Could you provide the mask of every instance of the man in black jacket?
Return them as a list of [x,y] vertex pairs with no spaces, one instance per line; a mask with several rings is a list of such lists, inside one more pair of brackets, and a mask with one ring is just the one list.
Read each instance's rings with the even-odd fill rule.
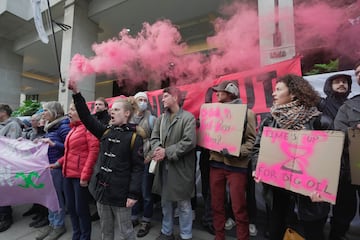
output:
[[104,97],[100,97],[95,100],[95,112],[94,116],[103,124],[106,125],[108,124],[110,120],[110,116],[108,112],[108,103],[105,99]]
[[[329,240],[338,240],[345,239],[346,232],[349,230],[350,224],[355,216],[358,203],[356,195],[360,196],[359,187],[351,184],[351,180],[349,160],[348,143],[345,141],[341,164],[340,175],[336,204],[333,208],[333,215],[331,221],[331,228],[329,238]],[[334,122],[334,127],[336,130],[340,130],[347,134],[348,128],[360,128],[360,95],[356,95],[344,103],[339,109]],[[360,85],[360,60],[355,66],[355,73],[358,84]]]
[[325,115],[329,117],[332,121],[334,120],[339,108],[347,99],[351,91],[351,87],[352,81],[351,76],[346,74],[335,74],[326,79],[324,86],[324,93],[326,94],[326,98],[322,98],[318,107],[319,111],[320,111]]

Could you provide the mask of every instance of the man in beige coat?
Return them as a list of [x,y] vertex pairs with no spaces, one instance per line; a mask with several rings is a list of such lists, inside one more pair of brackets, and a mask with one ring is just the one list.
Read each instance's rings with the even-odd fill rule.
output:
[[152,162],[157,162],[153,187],[153,192],[162,196],[162,210],[163,216],[161,233],[157,240],[174,240],[173,229],[173,203],[176,202],[179,210],[180,239],[192,239],[192,216],[191,199],[194,195],[195,164],[196,158],[195,154],[196,138],[196,125],[194,116],[180,107],[181,93],[179,89],[175,88],[165,88],[163,92],[163,96],[162,100],[165,111],[156,121],[151,137],[151,147],[153,150]]

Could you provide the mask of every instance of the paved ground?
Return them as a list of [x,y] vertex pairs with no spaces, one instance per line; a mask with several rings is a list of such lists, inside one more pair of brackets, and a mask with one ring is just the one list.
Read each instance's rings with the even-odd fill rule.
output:
[[[23,205],[21,206],[17,206],[13,208],[14,213],[13,215],[14,219],[14,223],[10,229],[0,234],[0,240],[31,240],[35,239],[36,234],[37,230],[33,228],[28,227],[28,224],[32,221],[30,217],[22,217],[22,213],[23,213],[32,205]],[[202,214],[202,209],[200,205],[196,212],[197,217],[194,223],[193,228],[193,240],[206,240],[213,239],[213,236],[203,230],[200,221],[200,217]],[[144,240],[154,240],[159,235],[161,223],[160,222],[161,216],[160,209],[156,209],[152,228],[150,232],[147,236],[143,238],[138,238]],[[265,218],[264,214],[260,210],[257,222],[259,231],[257,237],[251,237],[250,240],[265,240],[264,233]],[[349,240],[356,240],[360,239],[360,221],[358,217],[353,223],[349,233]],[[100,240],[100,232],[99,221],[97,221],[92,223],[92,239],[96,240]],[[71,240],[72,233],[71,232],[71,225],[70,220],[68,215],[67,217],[66,221],[67,231],[59,240]],[[226,240],[235,240],[235,229],[227,232]],[[175,226],[176,232],[178,234],[178,226]],[[326,231],[327,233],[329,228],[327,224]]]

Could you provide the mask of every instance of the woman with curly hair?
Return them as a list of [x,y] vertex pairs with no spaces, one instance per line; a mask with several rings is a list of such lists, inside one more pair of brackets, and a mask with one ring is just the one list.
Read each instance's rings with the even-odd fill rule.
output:
[[[284,129],[295,130],[301,130],[305,129],[312,130],[317,130],[326,129],[330,123],[325,121],[316,107],[320,99],[319,95],[305,79],[299,76],[289,74],[279,78],[276,82],[276,85],[273,94],[273,105],[270,112],[270,116],[264,119],[260,126],[258,134],[256,138],[252,155],[253,169],[256,169],[262,131],[265,126]],[[263,194],[268,208],[269,220],[269,230],[270,240],[278,240],[283,238],[286,228],[290,224],[286,221],[294,214],[294,208],[296,205],[299,222],[303,230],[305,239],[310,240],[325,240],[324,229],[329,210],[329,204],[321,201],[321,199],[317,193],[313,193],[311,197],[292,192],[285,189],[263,183]],[[255,176],[257,182],[262,181]]]

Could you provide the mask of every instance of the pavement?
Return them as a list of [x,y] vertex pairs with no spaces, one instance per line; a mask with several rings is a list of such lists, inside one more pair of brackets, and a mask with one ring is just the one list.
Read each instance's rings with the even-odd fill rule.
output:
[[[0,240],[33,240],[37,234],[37,229],[28,226],[31,221],[32,221],[31,216],[26,217],[22,217],[22,214],[32,206],[30,205],[21,205],[13,207],[13,212],[14,224],[7,231],[0,233]],[[193,240],[205,240],[214,239],[214,236],[205,231],[201,225],[201,218],[203,209],[200,205],[196,211],[196,218],[193,225]],[[157,208],[154,213],[154,217],[152,223],[152,227],[148,235],[142,238],[137,238],[143,240],[155,240],[158,235],[159,235],[161,227],[161,210]],[[264,236],[265,222],[265,214],[259,210],[257,222],[258,233],[256,237],[250,237],[250,240],[267,240]],[[352,223],[348,236],[348,240],[356,240],[360,239],[360,220],[358,216]],[[92,240],[101,240],[99,220],[92,223]],[[72,235],[71,224],[68,214],[66,217],[66,222],[67,232],[58,239],[60,240],[71,240]],[[226,240],[236,240],[235,227],[231,230],[226,231]],[[175,236],[179,231],[179,226],[175,224]],[[329,224],[327,224],[325,230],[327,234],[329,230]],[[134,230],[137,231],[138,227]]]

